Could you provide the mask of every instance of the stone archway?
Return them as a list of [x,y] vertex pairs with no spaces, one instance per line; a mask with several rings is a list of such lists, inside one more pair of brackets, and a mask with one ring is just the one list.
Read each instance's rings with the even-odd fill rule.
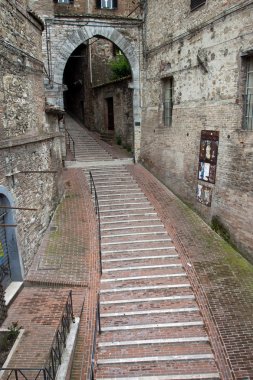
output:
[[[133,97],[134,139],[134,145],[135,159],[137,160],[139,156],[140,150],[141,115],[140,86],[140,66],[137,45],[127,39],[117,30],[109,26],[88,26],[77,27],[79,26],[69,28],[62,25],[61,27],[61,31],[57,37],[58,38],[51,41],[52,60],[53,86],[47,93],[47,97],[49,102],[57,105],[63,107],[63,94],[61,85],[63,80],[64,69],[67,61],[73,51],[81,44],[91,38],[97,36],[103,37],[111,41],[120,48],[130,63],[132,74],[132,80],[131,87],[133,90]],[[53,28],[57,28],[56,24]]]
[[[18,247],[15,227],[12,226],[15,225],[15,217],[14,210],[10,208],[13,207],[14,203],[13,198],[10,192],[4,187],[0,185],[0,210],[2,218],[1,219],[1,231],[0,238],[1,242],[0,251],[1,258],[0,263],[1,267],[1,273],[6,275],[1,276],[1,282],[4,288],[9,285],[9,282],[16,281],[22,281],[24,273],[23,268],[21,257],[19,253]],[[2,205],[8,208],[1,208]]]

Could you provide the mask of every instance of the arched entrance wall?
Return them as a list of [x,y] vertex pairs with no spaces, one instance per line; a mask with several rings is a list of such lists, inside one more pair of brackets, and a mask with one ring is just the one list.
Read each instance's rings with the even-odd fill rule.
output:
[[[46,91],[48,102],[59,106],[63,107],[63,90],[62,85],[64,69],[67,61],[73,51],[81,44],[93,37],[98,36],[106,38],[114,43],[120,48],[127,58],[130,64],[132,72],[132,80],[131,87],[133,90],[134,142],[135,159],[138,159],[140,151],[141,114],[140,87],[140,75],[139,52],[139,47],[138,38],[134,38],[130,41],[118,30],[109,26],[71,26],[63,24],[60,25],[56,24],[52,26],[51,42],[52,72],[53,86],[50,90]],[[138,31],[136,26],[136,32],[138,36]]]

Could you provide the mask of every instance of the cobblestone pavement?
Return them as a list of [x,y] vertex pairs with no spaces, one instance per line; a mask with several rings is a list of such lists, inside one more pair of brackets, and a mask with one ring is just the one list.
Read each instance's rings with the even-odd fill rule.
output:
[[[94,156],[92,161],[88,160],[97,188],[101,212],[103,273],[100,284],[102,334],[97,337],[97,358],[96,379],[147,380],[233,379],[244,380],[253,378],[253,267],[206,225],[199,217],[140,165],[123,166],[124,160],[115,167],[115,160],[107,160],[107,168]],[[26,279],[24,288],[10,307],[5,327],[18,320],[26,329],[19,356],[14,357],[12,364],[18,363],[42,365],[59,322],[62,308],[69,290],[73,290],[74,313],[81,319],[71,376],[71,380],[84,380],[89,379],[99,283],[99,262],[96,218],[87,180],[88,171],[82,158],[80,169],[64,169],[65,195],[57,209],[37,255]],[[107,146],[106,150],[112,159],[125,156],[118,154],[114,148]],[[89,132],[89,146],[98,142],[97,137]],[[70,117],[68,122],[73,134],[76,124]],[[77,149],[82,152],[86,137]],[[98,143],[103,155],[105,143]],[[79,129],[77,140],[81,138]]]

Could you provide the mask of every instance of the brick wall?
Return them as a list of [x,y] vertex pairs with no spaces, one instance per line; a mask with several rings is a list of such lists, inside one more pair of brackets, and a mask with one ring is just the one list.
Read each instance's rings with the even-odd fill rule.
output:
[[[242,130],[243,93],[244,89],[241,53],[253,48],[252,28],[253,6],[244,7],[245,1],[207,1],[205,5],[191,12],[189,2],[185,0],[161,1],[158,6],[156,1],[150,0],[147,5],[147,18],[145,34],[146,58],[144,65],[145,74],[143,78],[143,111],[141,161],[179,196],[196,208],[201,215],[210,223],[212,216],[219,216],[222,222],[229,231],[233,240],[249,259],[253,261],[252,251],[253,239],[250,226],[253,221],[252,213],[253,205],[252,187],[253,143],[253,132]],[[212,201],[210,208],[196,201],[196,190],[198,182],[198,167],[201,130],[219,131],[219,151],[215,184],[207,184],[212,192]],[[163,125],[163,79],[173,77],[174,88],[172,124],[169,128]]]

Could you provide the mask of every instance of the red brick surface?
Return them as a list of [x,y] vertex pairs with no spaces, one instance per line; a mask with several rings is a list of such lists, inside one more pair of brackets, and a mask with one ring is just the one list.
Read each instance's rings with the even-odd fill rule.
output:
[[166,228],[170,234],[182,259],[196,296],[210,336],[217,361],[224,380],[233,377],[234,379],[253,378],[253,288],[252,284],[253,274],[253,267],[215,233],[190,209],[177,198],[153,176],[139,164],[128,168],[148,198],[154,206]]

